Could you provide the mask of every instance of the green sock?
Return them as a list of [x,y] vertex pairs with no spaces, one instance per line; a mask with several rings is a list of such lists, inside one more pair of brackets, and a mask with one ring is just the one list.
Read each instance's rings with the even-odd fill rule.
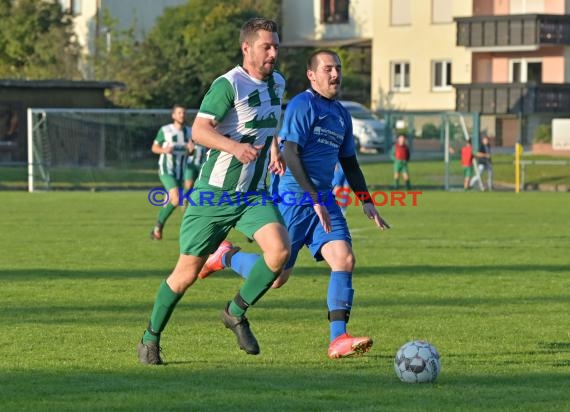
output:
[[409,190],[411,190],[411,183],[409,179],[407,182],[406,180],[406,188]]
[[394,186],[395,188],[399,188],[399,180],[394,180]]
[[168,204],[160,209],[158,217],[158,222],[163,225],[172,213],[176,207],[171,203],[169,202]]
[[160,334],[164,329],[178,301],[182,298],[183,294],[177,294],[171,290],[165,280],[161,284],[158,291],[150,318],[150,322],[149,326],[155,334],[152,334],[146,329],[143,336],[143,343],[152,342],[159,343]]
[[[264,261],[263,257],[260,257],[252,268],[249,275],[242,286],[239,292],[244,301],[251,305],[255,304],[268,290],[280,272],[281,271],[275,272],[269,269]],[[245,310],[240,307],[232,299],[228,310],[231,315],[236,316],[243,316]]]

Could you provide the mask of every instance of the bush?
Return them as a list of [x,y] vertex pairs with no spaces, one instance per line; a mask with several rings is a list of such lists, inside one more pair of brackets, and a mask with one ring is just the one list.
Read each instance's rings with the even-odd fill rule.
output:
[[540,124],[535,130],[533,136],[533,142],[536,143],[551,143],[552,141],[552,134],[551,125],[547,124]]
[[423,125],[422,130],[422,138],[427,139],[434,138],[439,139],[440,137],[440,128],[435,125],[435,124],[431,123],[427,123]]

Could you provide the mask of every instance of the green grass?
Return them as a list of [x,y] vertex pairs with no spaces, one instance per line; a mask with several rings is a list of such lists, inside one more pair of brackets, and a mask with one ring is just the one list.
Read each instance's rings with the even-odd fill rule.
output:
[[[570,402],[570,291],[568,195],[559,193],[447,193],[431,191],[420,195],[417,207],[385,207],[382,214],[394,227],[381,234],[356,207],[349,208],[348,219],[352,228],[357,265],[354,276],[355,300],[349,330],[356,334],[370,334],[376,343],[366,357],[336,361],[327,360],[328,326],[326,319],[326,294],[328,271],[302,251],[293,277],[283,289],[271,290],[248,314],[262,349],[261,356],[245,355],[218,319],[219,311],[240,286],[240,278],[225,270],[193,285],[179,305],[161,340],[168,365],[160,367],[139,366],[134,348],[146,324],[159,282],[170,272],[177,258],[178,211],[167,224],[164,241],[152,242],[147,238],[157,210],[147,203],[146,192],[58,192],[46,193],[0,192],[2,224],[0,271],[1,292],[0,320],[0,403],[5,411],[78,411],[182,410],[211,411],[365,411],[566,410]],[[415,337],[430,340],[441,353],[442,371],[435,384],[415,385],[400,383],[393,372],[393,356],[400,345]],[[232,231],[230,238],[249,251],[257,246],[245,243],[242,236]]]
[[[55,168],[50,170],[51,185],[52,189],[98,189],[103,188],[126,189],[147,189],[159,185],[155,162],[146,161],[131,165],[117,165],[103,169],[89,168],[72,169],[68,168]],[[410,167],[410,174],[414,185],[431,188],[443,188],[445,176],[445,166],[442,160],[411,160]],[[570,185],[570,165],[530,165],[525,167],[525,183],[534,186],[544,183]],[[386,186],[392,182],[392,165],[385,155],[379,160],[373,162],[369,159],[379,159],[369,155],[361,155],[360,160],[370,185]],[[496,154],[494,158],[494,172],[495,180],[500,186],[513,187],[515,178],[514,160],[512,155]],[[19,167],[0,167],[0,188],[17,189],[25,189],[27,185],[28,172],[25,166]],[[450,166],[450,185],[461,188],[463,172],[458,158],[453,157]],[[557,158],[541,156],[526,155],[523,160],[561,160],[568,161],[568,158]]]

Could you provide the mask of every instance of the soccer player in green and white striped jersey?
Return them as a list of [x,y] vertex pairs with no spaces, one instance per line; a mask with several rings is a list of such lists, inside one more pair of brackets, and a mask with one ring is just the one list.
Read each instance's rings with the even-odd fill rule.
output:
[[193,140],[209,149],[207,158],[202,167],[183,219],[180,232],[180,254],[176,267],[159,288],[149,322],[137,349],[140,362],[144,364],[163,364],[160,354],[160,337],[177,303],[196,280],[207,257],[216,250],[233,227],[249,237],[255,239],[262,251],[263,256],[254,267],[238,292],[221,313],[222,323],[236,335],[239,347],[253,356],[260,352],[258,343],[250,328],[244,312],[265,294],[281,271],[290,254],[290,241],[280,213],[264,191],[270,151],[273,159],[277,159],[278,150],[275,137],[277,124],[281,114],[281,103],[285,88],[285,78],[274,69],[278,53],[279,41],[276,22],[261,18],[249,19],[241,28],[240,39],[243,63],[216,79],[205,96],[193,126]]
[[152,152],[159,155],[159,177],[169,196],[169,202],[162,207],[159,212],[156,224],[150,234],[151,239],[158,240],[162,240],[162,231],[166,221],[179,204],[179,189],[184,187],[185,174],[187,174],[187,162],[188,154],[195,152],[195,146],[191,139],[191,128],[186,125],[186,108],[180,105],[174,105],[171,112],[173,123],[162,126],[159,130],[151,148]]

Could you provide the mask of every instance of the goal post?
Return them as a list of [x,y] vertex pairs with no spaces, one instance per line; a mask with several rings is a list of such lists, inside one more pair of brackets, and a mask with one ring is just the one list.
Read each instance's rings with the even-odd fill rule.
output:
[[[462,174],[458,183],[457,179],[452,179],[452,175],[457,174],[452,172],[452,163],[454,160],[451,155],[457,153],[460,158],[461,148],[469,139],[472,143],[475,150],[478,146],[479,124],[479,119],[478,115],[474,113],[446,112],[444,116],[444,160],[445,166],[444,189],[448,191],[453,189],[458,186],[462,187]],[[481,182],[477,168],[474,164],[474,172],[479,182],[481,189]],[[470,121],[469,126],[466,121],[466,116]],[[453,128],[453,134],[451,131]]]
[[[81,190],[102,188],[106,189],[147,187],[158,182],[156,175],[148,172],[157,170],[156,163],[158,159],[151,151],[152,142],[161,126],[172,122],[171,109],[82,109],[32,108],[27,110],[28,152],[28,190],[32,192],[42,190],[77,189]],[[187,110],[187,124],[191,123],[198,110]]]

